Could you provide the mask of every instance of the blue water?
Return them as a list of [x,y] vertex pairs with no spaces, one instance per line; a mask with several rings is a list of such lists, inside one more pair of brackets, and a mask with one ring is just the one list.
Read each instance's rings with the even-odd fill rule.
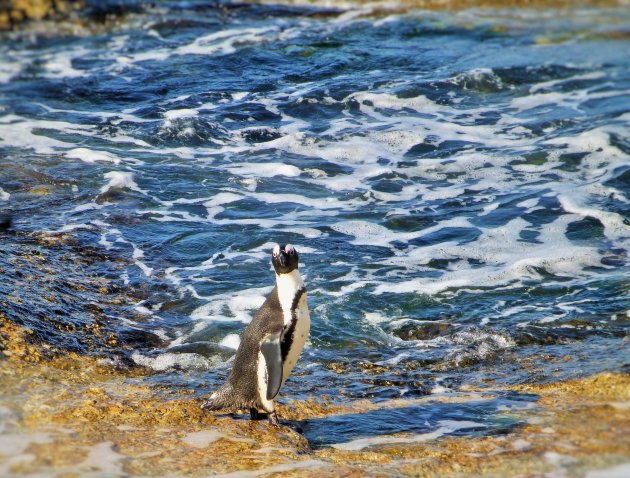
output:
[[[439,403],[405,406],[397,408],[384,408],[353,414],[346,414],[308,420],[301,424],[304,433],[312,444],[319,446],[328,445],[346,446],[350,444],[354,445],[363,440],[371,440],[377,445],[381,435],[391,435],[403,432],[413,436],[434,433],[439,430],[439,436],[448,435],[455,436],[470,435],[477,436],[489,434],[496,435],[505,434],[519,426],[519,421],[512,416],[498,413],[509,408],[513,412],[527,407],[538,398],[534,395],[504,394],[497,398],[476,401],[472,400],[465,403]],[[476,421],[470,421],[473,416]]]
[[[564,13],[525,10],[373,13],[368,9],[342,10],[267,5],[160,2],[111,28],[82,34],[4,33],[0,41],[0,213],[13,217],[12,232],[2,234],[4,289],[21,295],[21,306],[4,302],[1,311],[38,332],[43,340],[71,349],[118,357],[153,370],[150,382],[206,393],[226,377],[239,335],[274,283],[269,254],[274,243],[292,243],[300,251],[313,322],[309,345],[282,394],[289,399],[325,394],[340,400],[416,397],[455,390],[463,384],[541,382],[630,367],[628,253],[630,242],[630,65],[627,9],[587,9]],[[82,350],[84,312],[61,313],[42,298],[38,287],[11,276],[10,249],[20,246],[22,251],[43,250],[60,282],[71,272],[74,279],[103,277],[136,299],[134,306],[103,305],[113,332],[135,337],[131,346]],[[58,258],[67,251],[28,243],[41,232],[71,238],[73,250],[92,251],[91,266],[71,267]],[[80,325],[74,332],[44,325],[43,315]],[[467,417],[485,423],[486,411]]]

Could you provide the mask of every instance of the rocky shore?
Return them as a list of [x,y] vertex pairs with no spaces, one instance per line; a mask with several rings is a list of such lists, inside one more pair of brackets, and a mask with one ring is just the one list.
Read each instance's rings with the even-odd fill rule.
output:
[[62,16],[67,15],[72,11],[84,7],[84,0],[0,0],[0,29],[7,29],[18,25],[27,20],[40,20],[60,15]]
[[371,413],[377,408],[438,407],[446,403],[478,403],[506,390],[462,388],[456,396],[429,396],[412,400],[394,400],[378,404],[368,401],[335,403],[319,398],[282,404],[280,411],[284,424],[279,428],[270,427],[266,421],[254,422],[233,416],[204,413],[193,391],[175,391],[147,382],[143,370],[115,368],[94,358],[73,353],[49,359],[30,343],[27,331],[0,316],[2,330],[0,360],[0,420],[0,475],[113,476],[204,476],[248,471],[244,476],[257,476],[281,472],[286,476],[462,476],[471,474],[490,477],[520,474],[534,476],[560,471],[571,476],[598,476],[596,470],[617,470],[630,465],[630,376],[618,373],[605,373],[577,380],[515,387],[509,391],[535,397],[532,407],[500,412],[521,424],[502,433],[464,436],[416,436],[404,433],[387,436],[352,447],[322,447],[314,450],[299,430],[309,420],[334,420],[335,415]]
[[[27,21],[39,21],[45,19],[66,19],[73,13],[83,10],[87,11],[89,16],[94,16],[93,20],[102,21],[104,17],[120,16],[130,12],[137,12],[142,6],[142,2],[135,1],[118,3],[106,2],[95,3],[88,0],[0,0],[0,31],[15,28]],[[622,4],[622,0],[511,0],[507,1],[497,0],[399,0],[395,3],[370,0],[340,0],[336,2],[331,2],[327,0],[262,0],[262,3],[283,3],[297,5],[319,5],[327,7],[336,6],[342,7],[355,4],[373,4],[377,6],[381,3],[389,10],[394,9],[396,4],[401,8],[415,8],[437,10],[455,10],[469,8],[504,8],[509,7],[532,8],[568,8],[582,6],[618,6]]]

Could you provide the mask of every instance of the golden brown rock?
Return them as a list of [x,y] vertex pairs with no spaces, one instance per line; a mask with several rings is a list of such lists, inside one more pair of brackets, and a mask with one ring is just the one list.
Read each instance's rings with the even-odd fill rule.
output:
[[0,2],[0,29],[6,29],[16,25],[26,20],[40,20],[58,14],[66,14],[72,10],[83,7],[83,0],[8,0],[4,2]]
[[[272,428],[265,421],[257,422],[203,412],[200,408],[201,401],[186,391],[159,390],[146,384],[138,372],[99,365],[98,359],[73,354],[47,359],[29,341],[29,332],[0,316],[0,346],[5,358],[0,360],[0,386],[5,392],[0,397],[0,407],[16,412],[15,427],[9,432],[34,437],[24,452],[32,457],[13,463],[10,469],[13,474],[42,473],[69,474],[102,469],[95,456],[107,455],[111,469],[122,474],[152,476],[201,476],[247,470],[281,471],[283,476],[429,476],[479,476],[534,475],[556,470],[559,461],[569,474],[580,474],[585,470],[603,468],[625,461],[630,454],[630,376],[622,374],[606,373],[587,378],[549,384],[539,384],[515,387],[514,392],[538,395],[537,407],[516,412],[523,424],[506,434],[475,437],[445,437],[420,442],[398,443],[394,441],[354,451],[326,448],[311,451],[305,438],[287,427]],[[365,400],[343,403],[317,399],[287,403],[279,411],[284,420],[293,422],[336,415],[365,413],[382,408],[399,408],[420,404],[429,408],[439,403],[482,399],[491,392],[485,389],[483,394],[473,391],[454,397],[425,397],[413,400],[400,399],[378,404]],[[9,458],[0,454],[0,471]],[[392,437],[409,437],[404,433]]]

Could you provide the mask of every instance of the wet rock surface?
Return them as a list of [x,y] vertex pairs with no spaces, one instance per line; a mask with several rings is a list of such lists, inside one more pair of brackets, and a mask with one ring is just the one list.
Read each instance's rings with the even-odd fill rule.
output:
[[430,340],[445,334],[445,332],[451,328],[451,324],[440,322],[423,322],[419,323],[415,322],[408,322],[395,329],[394,334],[395,335],[404,340]]
[[[61,233],[29,233],[17,231],[8,231],[0,235],[0,273],[4,279],[0,283],[0,319],[6,323],[10,321],[25,328],[28,333],[24,338],[30,343],[45,347],[45,353],[50,356],[72,352],[124,357],[132,350],[155,347],[164,344],[162,340],[149,330],[142,329],[142,315],[133,307],[142,297],[110,277],[119,274],[124,262],[97,249],[80,245],[69,235]],[[140,320],[137,326],[126,326],[119,320],[121,316]]]
[[[3,475],[111,473],[129,476],[201,476],[251,470],[260,475],[282,472],[283,476],[419,476],[490,476],[546,473],[560,470],[575,477],[591,469],[609,468],[625,461],[630,451],[630,375],[606,373],[587,378],[547,384],[522,385],[508,389],[461,387],[457,394],[428,396],[409,400],[335,402],[318,398],[283,403],[279,410],[282,425],[274,429],[265,420],[252,422],[239,413],[206,413],[199,408],[202,402],[193,392],[152,385],[138,369],[113,368],[93,357],[70,353],[51,359],[30,341],[31,332],[2,318],[0,373],[0,441],[14,444],[0,452],[0,471]],[[484,407],[494,416],[495,428],[467,423],[454,426],[460,407]],[[389,429],[371,429],[370,419],[383,414],[392,416]],[[439,415],[442,420],[424,430],[432,414]],[[356,416],[355,427],[348,431],[348,416]],[[361,427],[365,427],[365,438],[361,438]],[[395,431],[402,422],[404,431]],[[337,438],[347,440],[335,445]]]

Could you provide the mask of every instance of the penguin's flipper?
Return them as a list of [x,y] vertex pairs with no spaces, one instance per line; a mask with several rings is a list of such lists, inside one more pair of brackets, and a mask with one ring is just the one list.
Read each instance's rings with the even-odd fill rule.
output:
[[267,335],[262,341],[260,346],[260,350],[265,359],[267,371],[267,388],[266,399],[271,400],[278,394],[282,381],[283,368],[282,365],[282,359],[280,343],[281,339],[281,332]]

